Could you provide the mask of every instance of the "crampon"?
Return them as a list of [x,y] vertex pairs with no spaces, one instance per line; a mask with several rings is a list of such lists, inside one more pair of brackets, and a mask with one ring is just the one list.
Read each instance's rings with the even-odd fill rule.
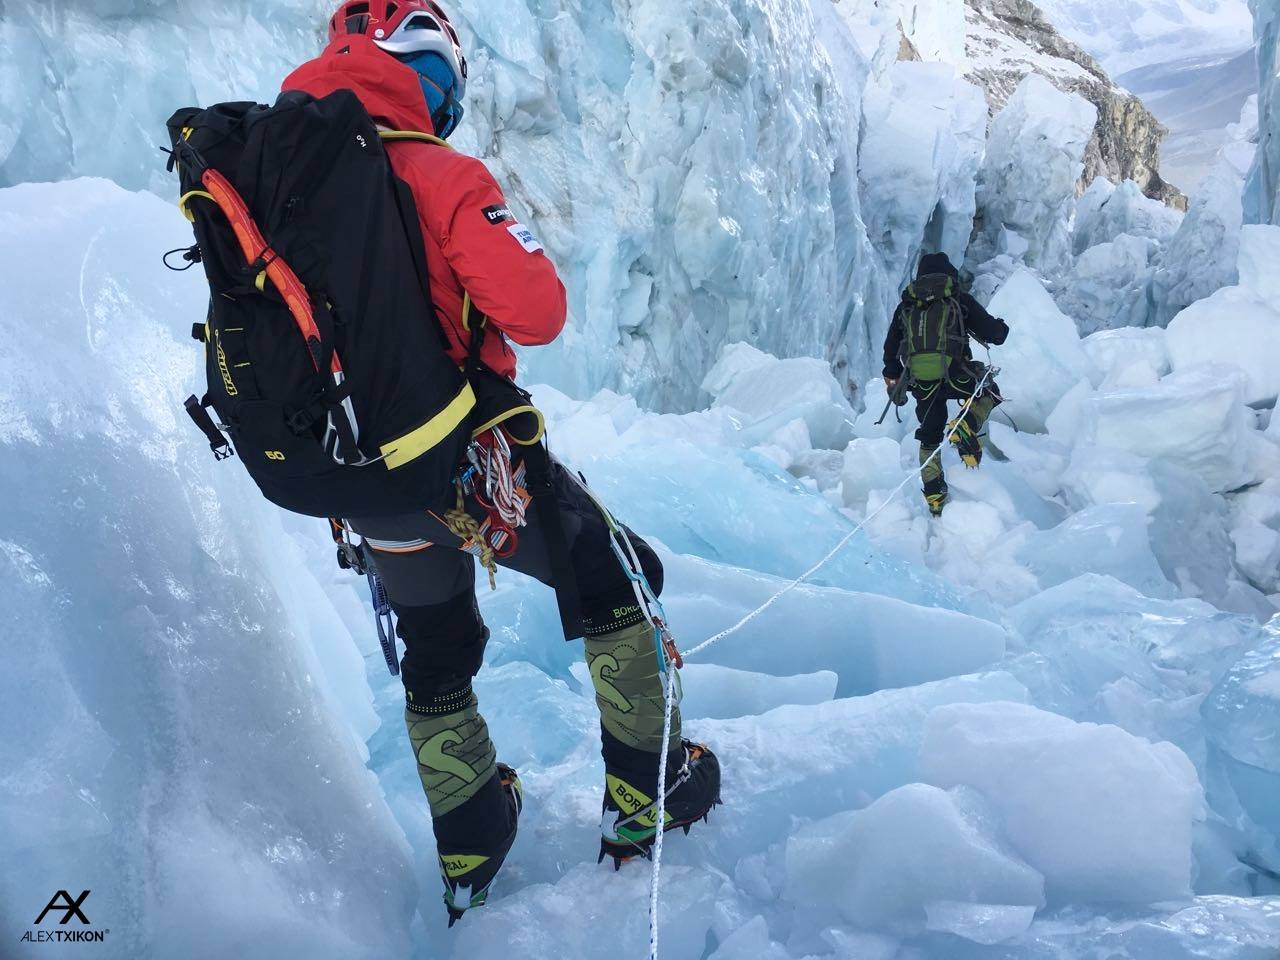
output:
[[949,501],[949,493],[944,489],[941,493],[925,493],[925,501],[932,517],[937,518],[942,516],[945,507]]
[[983,453],[980,437],[973,429],[966,416],[950,422],[947,427],[947,434],[950,441],[955,447],[966,467],[970,469],[977,469],[981,464]]
[[[656,837],[657,803],[622,776],[608,772],[606,776],[607,789],[602,812],[602,837],[598,862],[603,862],[606,856],[613,858],[615,872],[622,864],[638,857],[650,859]],[[667,789],[664,813],[664,832],[681,828],[686,835],[695,823],[708,821],[711,810],[721,804],[719,762],[706,746],[687,741],[682,742],[685,759]]]

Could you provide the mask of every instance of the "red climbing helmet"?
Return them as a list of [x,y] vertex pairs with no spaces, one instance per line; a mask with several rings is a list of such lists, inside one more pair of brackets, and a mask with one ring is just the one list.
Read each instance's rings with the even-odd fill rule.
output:
[[338,9],[329,22],[329,37],[331,41],[340,36],[355,34],[368,36],[379,48],[399,58],[425,52],[436,53],[447,63],[454,76],[458,100],[464,94],[467,74],[467,65],[457,33],[443,9],[433,0],[347,0]]

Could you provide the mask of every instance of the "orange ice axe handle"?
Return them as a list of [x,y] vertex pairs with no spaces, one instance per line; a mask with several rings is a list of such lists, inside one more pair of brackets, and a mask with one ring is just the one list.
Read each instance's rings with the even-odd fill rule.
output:
[[[222,174],[212,168],[206,168],[201,176],[201,181],[230,222],[245,259],[250,264],[262,262],[268,278],[279,292],[304,338],[313,364],[319,373],[322,351],[322,340],[305,287],[294,271],[271,249],[250,214],[242,198]],[[341,380],[342,365],[335,350],[330,359],[330,372]]]

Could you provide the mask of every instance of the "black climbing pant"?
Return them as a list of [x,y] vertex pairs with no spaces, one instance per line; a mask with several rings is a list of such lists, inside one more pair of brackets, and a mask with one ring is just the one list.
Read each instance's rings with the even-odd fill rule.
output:
[[[961,406],[969,400],[986,369],[974,363],[971,369],[946,381],[930,384],[917,384],[912,388],[919,425],[915,435],[920,444],[920,461],[922,465],[922,478],[926,493],[935,493],[945,489],[944,475],[940,457],[930,457],[943,443],[949,418],[948,401],[959,401]],[[966,418],[975,435],[982,429],[994,408],[1002,401],[995,381],[988,381],[968,412]]]
[[[482,621],[476,601],[476,558],[438,515],[426,512],[390,518],[348,519],[353,528],[363,539],[398,619],[397,631],[406,646],[400,669],[406,693],[406,721],[441,848],[474,847],[478,836],[503,833],[493,825],[508,817],[496,774],[496,753],[470,683],[481,667],[489,633]],[[626,638],[645,621],[632,585],[614,553],[606,519],[579,480],[553,458],[550,477],[560,511],[580,597],[588,652],[621,636],[607,651],[618,660]],[[513,554],[496,562],[554,587],[550,558],[537,511],[530,505]],[[642,539],[626,531],[653,591],[661,592],[664,571],[658,557]],[[609,683],[611,676],[634,698],[638,693],[622,682],[637,670],[614,674],[592,669],[603,709],[619,692]],[[615,737],[604,736],[605,764],[634,762],[633,751]],[[644,657],[636,664],[642,681],[650,678],[655,690],[644,692],[662,698],[661,680],[655,670],[643,670]],[[486,511],[471,497],[465,503],[468,514],[483,523]]]

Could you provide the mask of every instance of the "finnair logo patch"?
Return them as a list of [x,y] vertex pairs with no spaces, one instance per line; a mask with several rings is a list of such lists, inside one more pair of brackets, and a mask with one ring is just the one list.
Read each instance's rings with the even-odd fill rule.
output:
[[543,247],[532,232],[525,226],[517,222],[509,226],[508,231],[520,244],[526,252],[531,254],[543,251]]

